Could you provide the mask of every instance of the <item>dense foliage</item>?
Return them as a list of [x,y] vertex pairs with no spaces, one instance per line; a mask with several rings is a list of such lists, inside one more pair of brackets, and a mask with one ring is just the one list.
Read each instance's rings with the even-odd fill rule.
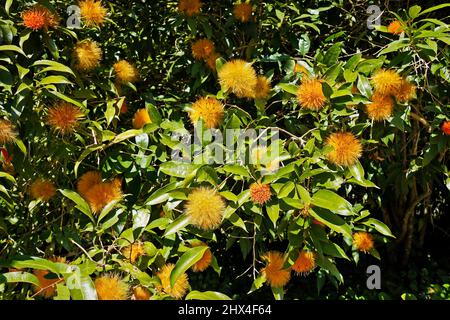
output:
[[[322,298],[367,299],[413,298],[442,299],[450,297],[448,252],[445,243],[450,235],[449,206],[450,175],[448,166],[450,125],[449,91],[450,31],[447,23],[449,3],[427,2],[427,6],[393,1],[380,8],[381,25],[367,27],[368,9],[375,1],[231,1],[186,0],[176,1],[116,0],[45,1],[5,0],[0,9],[0,252],[0,299],[227,299],[231,298],[298,299]],[[366,267],[373,264],[382,266],[382,291],[366,288]],[[229,129],[247,130],[247,139],[232,135]],[[405,279],[410,287],[399,287],[398,278]],[[237,159],[230,151],[235,150],[244,157]],[[224,150],[224,162],[216,157]]]

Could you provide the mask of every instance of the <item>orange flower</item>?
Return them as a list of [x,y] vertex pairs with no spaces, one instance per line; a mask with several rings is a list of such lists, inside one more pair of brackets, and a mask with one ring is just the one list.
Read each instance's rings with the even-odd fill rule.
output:
[[450,135],[450,121],[447,120],[445,121],[441,124],[441,129],[444,134],[449,135]]
[[145,287],[140,285],[133,288],[133,294],[132,299],[137,300],[149,300],[151,296],[151,294],[149,290]]
[[395,70],[389,70],[381,69],[375,73],[372,77],[371,81],[375,89],[375,91],[382,95],[394,95],[398,92],[401,87],[403,79]]
[[394,107],[394,104],[391,97],[379,94],[380,93],[375,93],[372,97],[372,102],[367,105],[367,113],[370,119],[372,119],[376,121],[380,121],[388,119],[392,115]]
[[42,201],[47,201],[51,199],[55,194],[56,192],[56,188],[52,182],[45,180],[41,179],[37,179],[31,184],[30,189],[30,193],[32,198],[34,199],[38,199]]
[[403,26],[401,22],[397,20],[395,20],[391,22],[388,27],[388,32],[395,35],[398,35],[404,32],[404,30]]
[[139,74],[136,68],[130,63],[124,60],[119,60],[121,61],[116,62],[113,66],[115,72],[116,78],[119,83],[125,83],[129,82],[132,83],[138,80],[139,76]]
[[178,10],[187,16],[192,16],[199,13],[202,5],[202,2],[199,0],[180,0],[178,6]]
[[252,14],[252,11],[253,9],[251,4],[247,3],[244,2],[244,3],[235,4],[234,8],[233,13],[236,19],[237,19],[244,23],[249,21],[250,18]]
[[198,40],[192,44],[192,53],[193,57],[197,60],[204,60],[208,58],[214,51],[214,43],[208,39],[200,39]]
[[253,183],[250,187],[250,194],[252,201],[261,205],[262,205],[267,202],[270,198],[272,194],[271,190],[269,185],[256,182],[257,183]]
[[333,163],[338,165],[347,166],[352,166],[361,155],[362,151],[362,147],[360,142],[352,133],[348,132],[340,132],[338,133],[334,133],[329,136],[326,142],[327,145],[333,147],[333,150],[329,153],[327,155],[328,160]]
[[271,84],[269,80],[264,76],[260,75],[257,77],[257,81],[255,89],[255,99],[266,99],[269,95],[271,88]]
[[192,108],[189,114],[191,121],[194,125],[201,119],[203,120],[207,128],[217,128],[223,120],[224,114],[224,108],[222,103],[215,98],[211,97],[202,97],[195,102],[192,106]]
[[410,100],[415,96],[416,90],[416,86],[409,82],[405,79],[402,79],[402,83],[397,92],[394,93],[395,97],[399,102],[404,103]]
[[89,204],[93,213],[97,213],[101,211],[107,204],[114,200],[119,200],[122,198],[121,183],[120,179],[115,179],[110,182],[102,182],[93,186],[86,192],[85,197],[86,200]]
[[23,12],[22,15],[23,23],[26,27],[35,31],[42,29],[46,30],[50,27],[54,28],[58,26],[59,18],[47,8],[41,5],[36,5]]
[[300,274],[304,274],[305,275],[312,271],[315,267],[316,265],[315,260],[315,256],[313,252],[306,251],[302,250],[303,251],[300,251],[299,255],[295,262],[292,266],[292,270]]
[[200,241],[195,242],[190,245],[193,247],[203,246],[208,247],[204,253],[201,259],[198,261],[192,266],[192,270],[195,272],[201,272],[207,269],[210,265],[212,261],[212,254],[210,248],[204,243]]
[[215,52],[214,52],[210,54],[205,60],[206,63],[209,68],[214,71],[216,70],[216,61],[219,57],[220,59],[220,54]]
[[243,60],[237,59],[226,62],[218,72],[219,83],[225,91],[230,91],[235,94],[239,98],[254,98],[255,94],[255,90],[257,83],[257,76],[255,71],[251,64]]
[[222,221],[225,209],[225,202],[219,193],[215,189],[204,187],[200,187],[190,192],[185,208],[186,214],[190,217],[192,224],[201,229],[206,230],[213,230],[219,227]]
[[136,242],[134,243],[129,245],[122,249],[122,255],[132,263],[135,263],[139,257],[145,255],[144,245],[140,242]]
[[171,273],[175,266],[174,264],[168,263],[161,268],[157,275],[161,281],[161,286],[157,289],[160,291],[167,294],[176,299],[181,299],[186,293],[189,286],[188,277],[185,272],[181,274],[176,281],[173,287],[170,284],[170,277]]
[[97,171],[89,171],[85,173],[79,178],[77,185],[77,190],[79,194],[83,197],[87,197],[86,196],[88,192],[93,186],[101,183],[102,181],[101,174]]
[[151,119],[148,112],[146,108],[142,108],[142,109],[137,110],[135,114],[134,115],[132,122],[134,129],[139,129],[143,128],[146,124],[152,123]]
[[[47,270],[42,270],[34,269],[33,273],[39,281],[39,286],[35,286],[34,289],[35,293],[44,297],[45,298],[50,298],[56,294],[56,284],[57,284],[63,281],[63,278],[60,278],[55,274]],[[65,263],[66,259],[63,257],[53,257],[48,260],[54,262]]]
[[84,0],[80,1],[79,5],[81,13],[81,17],[84,19],[86,26],[96,26],[101,25],[104,23],[107,13],[107,8],[103,7],[101,1],[93,0]]
[[127,300],[128,296],[128,292],[129,288],[127,283],[122,280],[118,275],[108,274],[95,279],[94,284],[97,292],[98,300]]
[[88,40],[81,41],[76,44],[73,52],[73,56],[76,63],[75,66],[78,70],[84,71],[86,72],[92,70],[99,65],[100,61],[102,57],[102,52],[96,42],[88,39]]
[[368,252],[374,247],[374,243],[373,236],[370,234],[366,232],[357,232],[353,234],[353,243],[356,248],[360,251],[367,253]]
[[8,120],[0,119],[0,145],[12,142],[16,139],[17,134],[12,123]]
[[80,119],[84,118],[84,115],[80,108],[69,103],[65,102],[61,102],[56,105],[48,110],[47,123],[53,130],[58,132],[64,135],[73,133],[78,125]]
[[300,106],[307,109],[312,110],[318,111],[325,105],[326,99],[322,89],[322,84],[320,80],[316,79],[307,79],[301,82],[303,83],[299,87],[297,91],[297,96]]
[[283,287],[289,282],[290,278],[290,270],[283,268],[285,259],[282,253],[277,251],[271,251],[264,254],[261,258],[266,261],[266,265],[261,271],[264,276],[269,284],[273,287]]

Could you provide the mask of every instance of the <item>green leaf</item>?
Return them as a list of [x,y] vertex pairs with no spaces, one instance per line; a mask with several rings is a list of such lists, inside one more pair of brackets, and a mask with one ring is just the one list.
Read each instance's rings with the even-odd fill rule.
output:
[[325,54],[323,61],[327,66],[331,66],[337,63],[339,56],[341,52],[341,47],[342,47],[341,43],[335,43],[330,49],[329,48]]
[[8,15],[9,15],[10,8],[13,2],[13,0],[6,0],[5,5],[5,10]]
[[163,236],[164,237],[166,237],[172,234],[177,232],[181,229],[190,224],[190,217],[184,214],[182,215],[181,215],[175,220],[167,227]]
[[370,218],[366,220],[361,223],[367,226],[372,227],[383,235],[395,238],[388,226],[386,225],[382,222],[378,220],[373,218]]
[[309,210],[310,215],[330,228],[335,231],[342,234],[347,237],[351,238],[352,234],[350,226],[340,217],[326,210],[323,210],[319,208],[315,208]]
[[39,82],[39,85],[44,86],[44,85],[55,84],[74,84],[65,77],[60,75],[56,75],[58,76],[50,76],[46,77]]
[[95,221],[88,203],[77,193],[71,190],[65,189],[59,189],[59,190],[63,195],[71,200],[75,203],[76,203],[76,208],[78,209],[88,217],[89,217],[92,222],[95,223]]
[[421,7],[417,5],[413,5],[415,6],[410,7],[408,13],[410,18],[413,19],[414,19],[419,16],[420,10],[421,12]]
[[74,169],[75,175],[79,174],[78,173],[78,168],[81,163],[88,155],[97,150],[102,149],[106,146],[102,144],[98,145],[90,146],[83,151],[78,159],[75,164]]
[[96,290],[93,282],[91,278],[87,275],[80,275],[76,280],[76,284],[75,288],[71,289],[69,287],[71,294],[72,298],[75,300],[96,300],[98,299]]
[[445,3],[440,5],[434,6],[425,10],[421,12],[417,15],[419,16],[429,13],[433,11],[439,10],[446,7],[450,7],[450,3]]
[[69,97],[64,94],[57,91],[50,90],[49,93],[65,101],[75,105],[81,108],[81,109],[85,109],[84,105],[81,103]]
[[237,175],[245,177],[249,177],[250,175],[246,167],[238,165],[224,165],[222,169],[223,171]]
[[277,86],[282,89],[282,90],[291,94],[296,95],[296,94],[298,90],[298,86],[294,84],[286,83],[279,83]]
[[271,287],[272,292],[275,299],[276,300],[283,300],[284,298],[284,291],[283,287]]
[[250,291],[247,293],[249,294],[261,288],[266,281],[266,279],[263,274],[260,274],[253,282]]
[[112,144],[116,144],[128,139],[135,137],[143,133],[143,130],[141,129],[132,129],[121,133],[116,136],[115,137],[111,143]]
[[315,206],[322,207],[320,208],[325,208],[335,213],[342,215],[354,215],[351,204],[346,200],[337,194],[329,190],[322,189],[315,193],[312,198],[311,203]]
[[26,272],[7,272],[9,273],[0,274],[0,283],[4,282],[11,283],[23,282],[32,284],[40,287],[40,283],[36,276],[30,273]]
[[180,276],[193,265],[201,259],[208,248],[208,246],[196,246],[198,247],[191,248],[182,255],[176,264],[170,275],[170,282],[172,288]]
[[58,273],[59,271],[58,267],[57,267],[56,263],[53,262],[42,258],[29,256],[21,256],[20,258],[16,258],[11,261],[8,265],[12,267],[12,268],[21,269],[32,268],[30,269],[48,270],[54,273]]
[[269,217],[272,222],[274,227],[276,227],[276,223],[279,217],[280,213],[280,207],[278,202],[275,203],[270,205],[269,205],[266,207],[267,213]]
[[194,172],[195,170],[199,168],[199,165],[195,165],[188,163],[172,161],[168,161],[170,162],[165,162],[160,165],[160,171],[170,176],[178,177],[181,178],[185,178],[190,174]]
[[202,292],[194,290],[189,293],[185,298],[185,300],[232,300],[231,298],[224,294],[219,292],[209,291]]
[[71,68],[60,63],[52,60],[39,60],[35,62],[34,62],[32,66],[48,66],[37,73],[52,71],[67,73],[68,73],[74,76],[75,78],[75,75]]
[[379,56],[384,54],[392,52],[396,52],[403,48],[407,47],[410,45],[408,40],[402,39],[401,40],[397,40],[390,43],[389,44],[389,45],[378,54]]
[[26,57],[26,55],[20,47],[13,45],[0,45],[0,51],[13,51],[19,53],[24,56]]

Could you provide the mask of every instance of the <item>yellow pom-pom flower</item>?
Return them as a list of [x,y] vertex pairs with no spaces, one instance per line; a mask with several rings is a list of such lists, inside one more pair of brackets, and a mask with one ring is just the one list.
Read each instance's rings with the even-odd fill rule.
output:
[[134,130],[135,129],[139,129],[143,128],[146,124],[152,123],[150,116],[146,108],[142,108],[142,109],[137,110],[134,115],[132,122]]
[[223,119],[224,115],[224,105],[215,98],[209,97],[202,97],[195,102],[192,106],[192,108],[189,114],[191,121],[194,125],[201,119],[203,120],[207,128],[217,128],[221,123]]
[[93,186],[101,183],[102,182],[102,178],[100,172],[96,171],[89,171],[85,173],[79,178],[79,179],[77,183],[77,191],[82,197],[86,197],[86,196],[89,191]]
[[275,251],[269,251],[261,257],[266,263],[266,265],[261,271],[265,277],[267,282],[273,287],[283,287],[289,282],[290,278],[290,270],[285,268],[284,267],[285,257],[281,252]]
[[353,234],[353,243],[357,250],[364,252],[368,252],[373,249],[374,245],[374,241],[372,235],[366,232],[357,232]]
[[261,75],[257,77],[257,81],[255,89],[255,96],[254,94],[255,99],[266,99],[269,95],[269,93],[271,89],[271,84],[269,80],[269,79],[264,76]]
[[75,62],[75,68],[81,71],[87,72],[92,70],[98,66],[102,57],[102,52],[96,42],[91,40],[85,40],[77,43],[74,48],[73,55]]
[[257,83],[257,77],[256,73],[251,64],[243,60],[239,59],[235,59],[225,63],[222,67],[218,73],[219,80],[220,84],[225,91],[230,91],[235,94],[239,98],[254,98],[255,94],[255,90]]
[[401,22],[397,20],[393,20],[388,26],[388,32],[395,35],[398,35],[404,32],[404,30],[403,26]]
[[244,23],[248,22],[249,21],[252,14],[252,10],[253,10],[252,6],[250,3],[242,2],[244,3],[235,4],[234,6],[233,13],[235,18],[240,21]]
[[129,287],[127,283],[121,279],[118,275],[112,274],[107,274],[102,276],[95,279],[94,284],[97,292],[98,300],[127,300],[129,293]]
[[361,155],[362,151],[362,147],[360,142],[352,133],[348,132],[341,132],[337,133],[333,133],[327,138],[326,145],[333,147],[333,150],[329,153],[327,155],[328,160],[333,163],[339,165],[346,166],[350,166],[356,162]]
[[393,93],[398,102],[403,103],[407,102],[413,99],[416,94],[416,86],[411,83],[405,79],[402,79],[402,83],[400,87],[397,92]]
[[192,53],[193,57],[197,60],[204,60],[208,58],[214,51],[215,49],[214,44],[211,40],[207,39],[200,39],[198,40],[192,44]]
[[186,214],[190,217],[192,224],[201,229],[206,230],[212,230],[218,228],[221,224],[225,208],[225,202],[217,191],[213,189],[204,187],[201,187],[194,190],[189,194],[187,203],[185,209]]
[[[45,298],[49,298],[53,297],[56,293],[56,285],[64,280],[56,275],[47,270],[40,270],[36,269],[32,272],[38,280],[40,286],[34,286],[34,292],[38,295],[42,296]],[[67,261],[64,257],[53,257],[48,260],[53,262],[64,263]]]
[[257,183],[253,183],[250,187],[250,195],[253,202],[262,205],[267,202],[270,198],[272,194],[271,190],[269,185],[256,182]]
[[191,267],[194,272],[201,272],[207,269],[210,265],[212,261],[212,253],[209,247],[204,243],[200,241],[195,242],[190,245],[193,247],[203,246],[208,247],[204,253],[201,259],[198,261]]
[[139,74],[136,68],[130,63],[124,60],[120,60],[113,65],[117,81],[120,83],[134,82],[138,80],[139,76]]
[[393,113],[394,105],[393,101],[391,97],[375,93],[371,99],[371,103],[367,105],[367,113],[370,119],[372,119],[376,121],[380,121],[388,119]]
[[195,15],[199,13],[202,5],[202,2],[199,0],[180,0],[178,5],[178,9],[179,11],[187,16],[191,16]]
[[173,287],[170,284],[170,275],[175,266],[175,265],[170,263],[163,266],[157,274],[157,275],[161,281],[161,285],[158,289],[164,293],[167,294],[176,299],[181,299],[186,293],[189,286],[188,280],[188,276],[184,273],[179,276],[175,283]]
[[297,96],[300,106],[307,109],[316,111],[321,109],[325,104],[326,98],[323,92],[322,85],[321,81],[317,79],[305,79],[298,88],[297,92]]
[[132,263],[135,263],[139,257],[145,255],[144,245],[140,242],[136,242],[127,246],[122,249],[122,255],[128,260]]
[[79,107],[71,104],[64,101],[57,104],[48,110],[47,119],[47,124],[55,131],[63,135],[65,135],[73,133],[78,125],[80,120],[84,117],[84,114]]
[[294,263],[291,268],[296,272],[296,273],[305,275],[309,273],[315,268],[316,264],[315,260],[315,256],[313,252],[306,251],[302,250]]
[[107,8],[103,7],[101,1],[97,0],[84,0],[79,2],[81,16],[87,26],[99,26],[103,24],[105,20],[107,13]]
[[37,179],[31,184],[30,189],[30,194],[33,199],[38,199],[42,201],[47,201],[51,199],[56,193],[56,189],[55,185],[51,182],[47,180],[41,179]]
[[121,183],[120,179],[115,179],[110,182],[103,182],[95,185],[90,188],[86,193],[85,198],[90,206],[93,213],[98,213],[109,203],[114,200],[119,200],[122,198]]
[[145,287],[140,285],[135,287],[134,287],[132,291],[133,292],[132,299],[135,300],[148,300],[151,298],[151,294],[149,290]]
[[17,135],[17,134],[13,125],[9,120],[1,119],[0,120],[0,145],[1,145],[12,142],[16,139]]
[[394,70],[389,70],[381,69],[375,73],[372,77],[371,81],[374,87],[376,92],[382,95],[393,95],[398,92],[402,84],[402,77]]

